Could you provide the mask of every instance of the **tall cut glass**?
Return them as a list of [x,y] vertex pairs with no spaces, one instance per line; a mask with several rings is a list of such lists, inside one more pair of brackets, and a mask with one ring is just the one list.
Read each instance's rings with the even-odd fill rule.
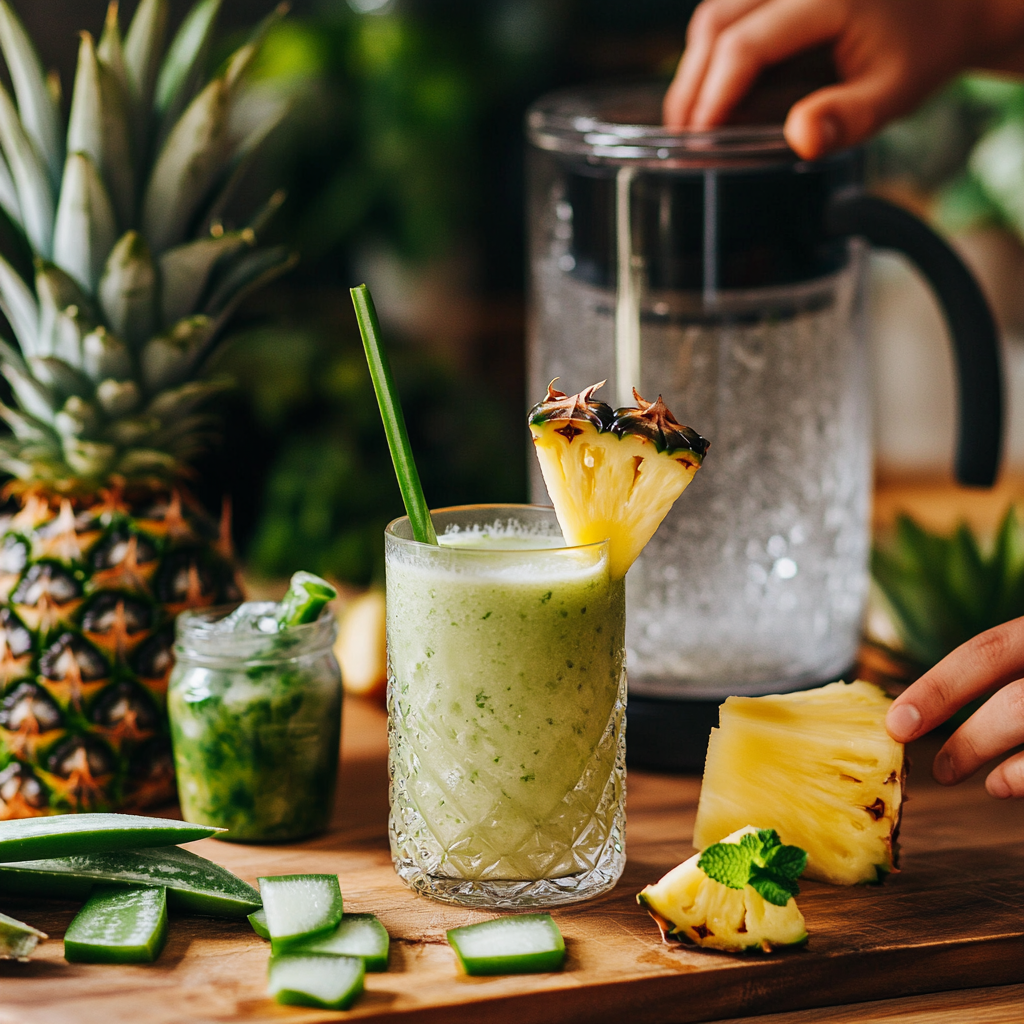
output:
[[440,546],[414,542],[407,517],[394,521],[386,530],[388,689],[391,796],[390,837],[396,872],[414,889],[451,903],[504,908],[566,904],[590,898],[613,887],[624,867],[625,736],[624,585],[609,576],[607,542],[566,548],[551,508],[480,505],[431,512]]

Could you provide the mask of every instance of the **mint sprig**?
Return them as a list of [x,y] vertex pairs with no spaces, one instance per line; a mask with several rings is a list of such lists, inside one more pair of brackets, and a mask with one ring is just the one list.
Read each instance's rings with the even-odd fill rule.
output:
[[807,853],[799,847],[782,845],[776,830],[763,829],[742,836],[739,843],[717,843],[707,848],[698,859],[697,866],[709,877],[731,888],[742,889],[749,884],[768,902],[778,906],[785,906],[791,897],[798,895],[799,887],[796,880],[806,867]]

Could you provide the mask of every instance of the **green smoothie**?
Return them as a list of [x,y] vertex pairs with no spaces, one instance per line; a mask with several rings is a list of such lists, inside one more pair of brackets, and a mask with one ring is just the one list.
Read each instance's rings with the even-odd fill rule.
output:
[[[610,582],[606,544],[570,549],[547,527],[546,510],[519,509],[514,519],[495,519],[493,509],[476,511],[491,523],[440,534],[441,549],[388,537],[387,601],[390,684],[393,852],[400,875],[417,887],[452,897],[452,887],[441,880],[521,883],[562,879],[553,888],[571,899],[593,895],[590,875],[600,891],[616,878],[622,861],[622,738],[624,707],[624,593],[622,581]],[[474,890],[456,885],[454,898]]]

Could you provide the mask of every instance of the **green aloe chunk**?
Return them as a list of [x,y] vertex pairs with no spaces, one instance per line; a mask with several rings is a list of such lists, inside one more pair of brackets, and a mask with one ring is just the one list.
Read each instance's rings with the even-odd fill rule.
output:
[[168,924],[167,909],[167,892],[165,888],[126,888],[118,886],[101,886],[96,889],[68,927],[64,941],[65,959],[71,962],[94,963],[149,963],[157,959],[166,941]]
[[314,953],[362,957],[367,971],[372,972],[386,971],[388,967],[389,934],[377,917],[371,914],[345,914],[335,930],[318,937],[298,942],[290,951],[296,953]]
[[275,955],[303,940],[334,931],[343,917],[343,901],[337,875],[321,874],[306,874],[268,877],[258,879],[273,951]]
[[0,863],[115,851],[169,846],[205,838],[224,830],[219,828],[160,818],[112,813],[79,813],[0,821]]
[[292,627],[316,621],[325,605],[338,595],[336,589],[326,581],[308,572],[298,571],[291,578],[289,588],[285,596],[279,604],[276,618],[279,628]]
[[329,1009],[347,1009],[363,990],[365,968],[361,958],[320,954],[285,954],[271,957],[269,968],[269,992],[278,1003]]
[[447,931],[447,938],[466,973],[472,975],[487,975],[544,972],[559,969],[564,962],[566,952],[563,938],[558,927],[549,914],[529,914],[503,917]]
[[216,917],[243,918],[261,906],[259,892],[223,867],[183,849],[171,846],[148,850],[124,851],[118,853],[88,854],[0,865],[0,894],[60,899],[87,899],[96,885],[149,886],[166,887],[171,908],[182,912]]
[[0,913],[0,959],[12,959],[25,960],[29,958],[39,941],[49,938],[46,934],[31,926],[6,915]]
[[261,908],[248,915],[248,919],[255,933],[260,937],[267,940],[270,940],[270,933],[268,929],[265,908]]

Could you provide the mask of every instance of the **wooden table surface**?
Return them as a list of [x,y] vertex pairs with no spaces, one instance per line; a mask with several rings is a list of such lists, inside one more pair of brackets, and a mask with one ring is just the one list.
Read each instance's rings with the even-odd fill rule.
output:
[[[404,889],[391,868],[386,835],[387,799],[385,716],[379,708],[351,699],[345,707],[342,775],[334,823],[329,835],[296,846],[260,847],[205,840],[190,847],[254,882],[259,874],[330,870],[340,873],[347,911],[376,911],[392,935],[391,970],[367,977],[367,993],[349,1014],[279,1007],[264,996],[267,946],[243,923],[184,918],[173,920],[168,944],[157,965],[117,966],[66,964],[60,939],[76,908],[70,904],[5,900],[4,911],[36,924],[51,935],[31,963],[0,962],[0,1024],[183,1024],[187,1022],[291,1021],[300,1024],[351,1017],[364,1021],[512,1022],[518,1024],[615,1020],[665,1022],[735,1018],[749,1012],[790,1011],[743,1019],[778,1024],[906,1022],[917,1024],[1020,1024],[1024,984],[973,987],[1024,980],[1024,919],[1022,909],[1024,805],[988,799],[979,777],[953,790],[943,790],[928,779],[927,768],[935,744],[916,747],[903,831],[906,870],[884,887],[845,889],[805,882],[800,902],[813,938],[807,950],[770,957],[739,958],[661,945],[656,929],[632,899],[637,890],[691,853],[690,841],[700,780],[631,770],[628,781],[628,867],[617,890],[588,904],[556,912],[570,953],[565,973],[512,978],[468,978],[458,973],[444,930],[488,915],[438,903]],[[862,1002],[898,991],[926,994]]]

